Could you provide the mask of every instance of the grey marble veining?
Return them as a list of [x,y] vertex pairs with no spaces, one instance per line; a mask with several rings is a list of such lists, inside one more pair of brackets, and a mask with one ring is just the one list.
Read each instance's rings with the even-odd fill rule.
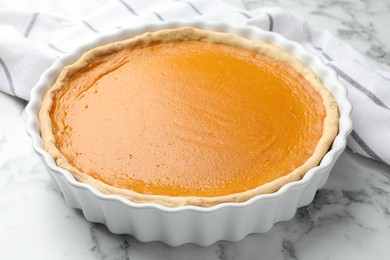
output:
[[307,19],[313,27],[320,29],[326,29],[330,31],[359,50],[380,63],[384,64],[383,66],[388,69],[390,68],[390,38],[388,32],[388,25],[390,22],[390,0],[348,0],[343,1],[335,0],[320,0],[316,1],[292,0],[242,0],[243,7],[249,10],[254,8],[267,6],[271,7],[276,6],[286,8],[299,13]]
[[[221,241],[209,247],[190,245],[173,248],[159,242],[141,243],[129,235],[114,235],[107,230],[104,225],[89,223],[83,216],[81,211],[69,208],[65,203],[60,193],[54,189],[44,168],[32,150],[29,138],[24,130],[25,118],[23,113],[26,102],[9,96],[0,92],[0,259],[183,259],[249,259],[390,259],[390,196],[390,167],[354,154],[348,150],[341,156],[324,188],[318,191],[313,203],[308,206],[300,208],[292,220],[276,224],[268,233],[250,235],[238,242]],[[387,25],[390,21],[390,1],[382,1],[324,0],[320,1],[242,0],[227,0],[240,8],[252,9],[261,6],[281,6],[301,13],[313,27],[330,30],[335,34],[386,67],[390,65],[390,36],[386,29]],[[31,10],[48,11],[74,19],[80,19],[103,4],[107,0],[71,1],[0,0],[0,7],[11,7],[26,11]]]

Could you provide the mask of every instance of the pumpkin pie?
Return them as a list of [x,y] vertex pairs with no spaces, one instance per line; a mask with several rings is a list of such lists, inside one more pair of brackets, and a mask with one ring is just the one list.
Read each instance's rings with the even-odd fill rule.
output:
[[259,194],[272,193],[288,183],[301,179],[307,171],[318,165],[329,149],[338,131],[338,107],[332,96],[313,71],[287,52],[271,44],[253,41],[231,34],[185,27],[145,33],[141,35],[95,48],[86,52],[75,63],[63,68],[52,87],[46,92],[39,115],[45,150],[53,156],[58,166],[69,171],[78,181],[92,185],[104,193],[119,195],[139,203],[153,202],[172,207],[191,205],[207,207],[226,202],[243,202]]

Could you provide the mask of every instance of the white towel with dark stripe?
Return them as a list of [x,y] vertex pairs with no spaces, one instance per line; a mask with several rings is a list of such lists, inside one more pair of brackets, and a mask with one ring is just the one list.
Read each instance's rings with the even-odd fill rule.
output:
[[301,16],[286,10],[278,8],[261,8],[250,11],[239,10],[220,1],[198,0],[114,0],[81,22],[75,22],[62,18],[46,14],[17,12],[0,8],[0,90],[23,99],[28,100],[30,96],[30,90],[37,82],[42,72],[46,69],[60,56],[72,50],[82,43],[92,39],[101,33],[117,30],[128,25],[141,24],[151,21],[155,22],[162,21],[184,19],[204,19],[256,26],[262,29],[276,32],[290,39],[301,43],[310,51],[319,54],[338,74],[340,79],[348,87],[350,99],[354,108],[353,115],[354,129],[348,140],[349,147],[354,151],[365,156],[390,164],[390,73],[381,69],[372,61],[326,31],[322,30],[313,30]]

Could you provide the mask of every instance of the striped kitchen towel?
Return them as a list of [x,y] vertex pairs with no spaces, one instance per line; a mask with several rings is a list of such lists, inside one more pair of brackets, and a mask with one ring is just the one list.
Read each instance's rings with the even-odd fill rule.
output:
[[352,116],[354,124],[354,129],[348,140],[348,146],[354,151],[365,156],[390,164],[390,73],[381,69],[372,61],[326,31],[312,29],[300,15],[278,8],[261,8],[250,11],[239,10],[220,1],[198,0],[114,0],[81,22],[75,22],[55,16],[39,13],[29,13],[0,9],[0,90],[28,101],[30,94],[30,90],[38,80],[42,72],[47,68],[60,56],[70,51],[82,43],[93,39],[97,34],[117,30],[130,24],[183,19],[205,19],[256,26],[262,29],[276,32],[292,40],[302,43],[307,49],[320,55],[338,74],[342,82],[348,87],[350,99],[354,108]]

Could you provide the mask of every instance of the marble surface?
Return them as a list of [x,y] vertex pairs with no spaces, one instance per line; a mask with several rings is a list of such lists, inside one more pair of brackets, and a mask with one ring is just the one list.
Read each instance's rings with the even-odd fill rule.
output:
[[[26,120],[23,112],[26,102],[0,93],[0,259],[215,259],[390,259],[390,196],[390,167],[354,154],[348,150],[341,156],[324,188],[318,191],[313,203],[300,209],[292,220],[276,224],[268,233],[250,235],[238,242],[219,242],[209,247],[201,247],[194,245],[186,245],[174,248],[158,242],[142,243],[127,235],[112,235],[102,224],[92,224],[85,220],[81,212],[70,208],[66,205],[60,193],[54,189],[42,164],[32,151],[30,140],[25,131],[24,126]],[[273,0],[227,0],[232,4],[244,9],[250,9],[262,6],[278,6],[285,7],[302,14],[312,26],[329,30],[378,62],[385,68],[390,68],[390,36],[385,27],[390,21],[390,1],[346,0],[289,1]],[[108,0],[69,1],[29,0],[0,0],[0,7],[7,7],[19,10],[52,12],[75,20],[81,19],[104,4]]]

